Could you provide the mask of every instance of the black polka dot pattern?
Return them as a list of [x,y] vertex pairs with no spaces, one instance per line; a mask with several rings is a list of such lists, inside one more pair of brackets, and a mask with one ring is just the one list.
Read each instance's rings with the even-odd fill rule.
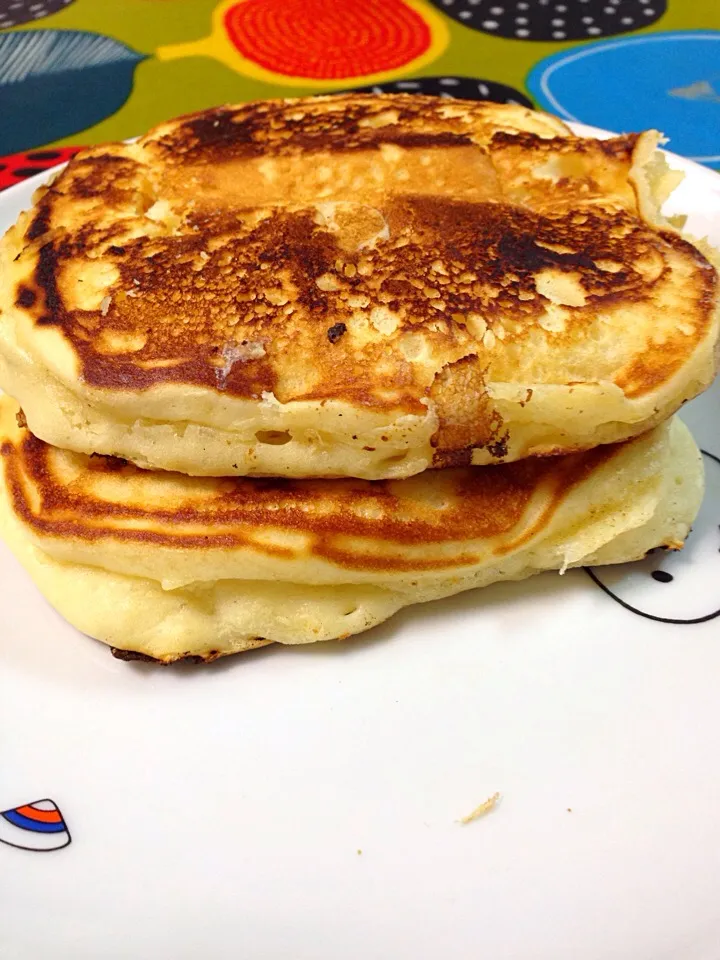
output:
[[75,0],[0,0],[0,29],[7,28],[41,19],[57,12],[70,5]]
[[414,93],[451,98],[478,100],[487,100],[499,103],[514,103],[529,107],[534,106],[528,97],[513,87],[494,81],[471,77],[447,75],[447,76],[424,77],[352,88],[354,92],[397,93]]
[[550,42],[589,40],[615,36],[642,29],[658,21],[667,11],[667,0],[431,0],[434,6],[456,21],[476,30],[507,39]]
[[78,146],[72,146],[18,153],[13,155],[0,157],[0,191],[22,181],[24,179],[45,171],[60,163],[68,160],[82,148]]
[[62,156],[61,151],[57,150],[40,150],[27,153],[27,159],[34,161],[42,161],[57,160]]

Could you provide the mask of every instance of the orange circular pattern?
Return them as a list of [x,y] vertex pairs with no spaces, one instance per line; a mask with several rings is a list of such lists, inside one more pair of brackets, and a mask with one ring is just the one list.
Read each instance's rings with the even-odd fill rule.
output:
[[424,53],[431,44],[430,29],[421,16],[401,0],[244,0],[228,10],[225,16],[225,26],[232,42],[243,56],[270,71],[290,76],[321,80],[343,80],[388,71],[404,66]]

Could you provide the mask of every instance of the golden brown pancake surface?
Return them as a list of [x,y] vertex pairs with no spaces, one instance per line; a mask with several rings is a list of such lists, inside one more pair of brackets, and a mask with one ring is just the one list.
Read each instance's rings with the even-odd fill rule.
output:
[[[573,490],[589,480],[623,452],[624,444],[609,445],[565,457],[538,458],[486,468],[455,468],[396,481],[248,478],[192,478],[177,474],[145,471],[117,458],[77,454],[55,448],[34,437],[26,427],[8,425],[9,401],[2,401],[6,436],[2,448],[5,481],[15,516],[49,553],[113,566],[113,556],[141,558],[144,565],[152,556],[180,557],[183,570],[194,569],[194,579],[214,579],[230,573],[247,576],[263,567],[293,569],[297,578],[332,582],[397,575],[458,569],[514,552],[546,534],[560,507],[566,504]],[[173,579],[174,558],[165,571],[160,563],[161,579]]]
[[[121,454],[141,463],[202,473],[351,474],[354,455],[359,476],[400,476],[430,466],[488,462],[590,447],[647,429],[710,381],[718,316],[716,271],[698,250],[669,227],[660,229],[643,217],[632,170],[653,146],[648,134],[601,141],[573,137],[559,121],[518,107],[450,102],[407,95],[354,95],[224,107],[166,124],[134,144],[96,148],[74,159],[4,244],[9,266],[3,290],[16,347],[35,357],[97,416],[123,406],[121,420],[184,421],[232,431],[245,414],[219,422],[207,398],[280,406],[275,427],[235,438],[241,456],[213,454],[227,469],[205,469],[194,450],[178,464],[158,446],[136,451],[124,436],[97,451]],[[24,396],[19,396],[37,433],[55,442],[86,450],[82,440],[40,422]],[[377,419],[353,431],[339,420],[349,412]],[[289,409],[305,403],[313,414],[296,430]],[[409,416],[422,427],[406,440],[397,424]],[[148,401],[152,389],[172,389],[166,405]],[[347,448],[333,470],[332,447]]]

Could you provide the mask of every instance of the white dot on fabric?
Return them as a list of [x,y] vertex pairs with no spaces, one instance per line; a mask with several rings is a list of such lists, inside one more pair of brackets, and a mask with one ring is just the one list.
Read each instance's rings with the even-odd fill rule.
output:
[[522,28],[520,28],[515,31],[516,36],[522,38],[529,36],[530,31],[526,29]]
[[482,22],[482,27],[489,30],[493,30],[497,29],[498,25],[497,21],[488,20]]
[[603,32],[600,28],[596,27],[589,27],[586,32],[590,35],[599,35]]
[[594,23],[594,18],[589,16],[586,16],[582,18],[582,22],[585,24],[590,24]]
[[555,39],[565,39],[566,37],[566,33],[562,31],[558,30],[554,31],[553,30],[552,37]]

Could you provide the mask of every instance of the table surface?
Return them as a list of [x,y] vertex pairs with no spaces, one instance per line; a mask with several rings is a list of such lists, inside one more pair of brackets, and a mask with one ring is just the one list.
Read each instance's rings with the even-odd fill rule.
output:
[[[172,937],[173,960],[245,955],[252,958],[385,957],[446,957],[482,956],[598,960],[717,957],[718,775],[712,759],[718,718],[716,596],[717,572],[717,435],[708,412],[717,401],[719,385],[686,412],[697,436],[710,452],[708,513],[693,535],[706,551],[683,552],[668,601],[647,576],[634,617],[576,573],[563,580],[563,617],[557,617],[559,593],[538,579],[523,596],[502,585],[478,607],[476,597],[397,619],[390,631],[342,650],[284,651],[267,651],[246,664],[229,663],[201,677],[178,671],[151,676],[122,664],[57,621],[5,553],[4,660],[0,678],[1,728],[15,732],[3,740],[0,810],[49,824],[42,849],[71,847],[57,859],[2,847],[0,955],[11,960],[164,957]],[[720,167],[720,3],[713,0],[95,0],[0,0],[0,189],[68,158],[84,145],[134,136],[167,117],[225,102],[363,88],[514,100],[617,131],[654,126],[666,132],[675,151]],[[679,204],[695,211],[701,233],[720,221],[712,176],[695,171]],[[453,822],[498,788],[504,793],[497,813],[465,830]],[[29,201],[30,183],[3,197],[0,218],[7,225]],[[661,621],[680,597],[685,625],[663,631]],[[303,734],[289,750],[286,731],[296,725]]]
[[0,0],[0,189],[71,156],[80,146],[134,136],[166,118],[226,102],[354,89],[401,90],[533,104],[575,120],[621,131],[654,126],[668,134],[673,151],[720,167],[720,47],[720,5],[714,0],[475,0]]

